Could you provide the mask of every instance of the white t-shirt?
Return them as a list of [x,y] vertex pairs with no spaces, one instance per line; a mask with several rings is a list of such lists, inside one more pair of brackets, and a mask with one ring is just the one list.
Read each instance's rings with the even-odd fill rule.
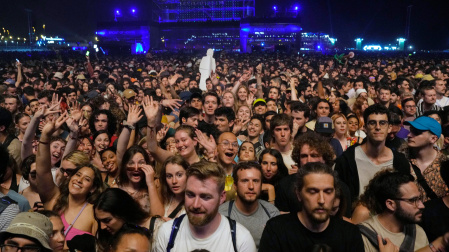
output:
[[[207,238],[201,239],[194,237],[190,229],[187,215],[183,219],[174,242],[174,247],[170,250],[173,252],[181,252],[192,251],[196,249],[205,249],[209,251],[234,252],[232,241],[231,231],[228,219],[225,216],[221,215],[221,221],[219,226],[215,232]],[[236,239],[237,251],[242,252],[257,252],[256,247],[253,239],[249,231],[239,223],[236,224]],[[170,220],[162,225],[158,232],[157,236],[152,249],[152,252],[165,252],[168,244],[174,220]]]

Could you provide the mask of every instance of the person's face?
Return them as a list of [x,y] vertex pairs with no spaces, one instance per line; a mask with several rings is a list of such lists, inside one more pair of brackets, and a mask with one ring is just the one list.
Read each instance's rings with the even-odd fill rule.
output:
[[17,125],[17,127],[22,134],[24,134],[31,120],[29,116],[25,116],[23,117],[22,117],[19,121]]
[[347,130],[347,124],[346,120],[342,117],[340,117],[336,119],[334,125],[335,123],[335,133],[339,135],[345,135]]
[[399,97],[398,97],[396,93],[392,93],[390,97],[390,103],[395,104],[396,104]]
[[82,85],[82,89],[84,92],[88,92],[89,90],[89,84],[87,83],[83,83]]
[[391,94],[390,90],[388,90],[380,89],[379,92],[379,100],[384,104],[388,103],[389,101],[390,103],[390,98]]
[[110,139],[108,135],[105,133],[101,133],[103,134],[100,134],[95,138],[94,143],[95,150],[98,152],[100,152],[108,147],[110,143]]
[[103,152],[101,158],[104,168],[108,170],[108,172],[114,174],[117,170],[117,159],[116,154],[112,151],[108,151],[110,150]]
[[139,152],[138,151],[126,164],[126,171],[129,181],[133,184],[138,184],[143,179],[144,175],[144,174],[142,170],[142,166],[146,165],[146,162],[143,155]]
[[201,111],[202,111],[203,107],[202,100],[198,98],[192,98],[191,103],[190,101],[190,106],[195,108]]
[[34,116],[35,112],[39,109],[39,103],[38,101],[34,101],[30,103],[31,112]]
[[186,178],[186,173],[185,169],[181,166],[177,164],[174,164],[170,163],[166,165],[166,176],[165,178],[169,188],[175,195],[182,194],[184,193],[186,186],[187,176]]
[[253,119],[249,122],[248,127],[248,136],[252,138],[254,138],[258,137],[262,134],[263,130],[262,122],[260,120],[256,119]]
[[36,163],[32,163],[30,166],[30,170],[29,175],[27,180],[31,183],[30,184],[35,186],[37,185],[36,176],[37,176],[36,169]]
[[250,109],[248,107],[244,106],[243,106],[241,107],[240,107],[237,113],[237,118],[242,120],[243,121],[248,120],[251,116]]
[[275,137],[275,142],[280,146],[284,147],[288,144],[290,143],[291,131],[291,130],[289,127],[289,125],[282,125],[281,126],[277,126],[274,128],[273,135],[274,139]]
[[189,89],[196,88],[198,88],[198,84],[195,80],[191,80],[189,84]]
[[248,97],[248,92],[245,90],[247,89],[241,88],[239,89],[237,94],[240,101],[246,101],[246,100]]
[[14,247],[5,246],[2,250],[7,251],[16,251],[15,248],[13,248],[17,246],[20,247],[25,247],[36,248],[36,250],[37,252],[39,248],[41,252],[41,247],[39,244],[29,239],[20,237],[12,237],[7,239],[6,239],[3,244],[5,245],[9,245],[14,246]]
[[65,240],[64,230],[64,226],[60,217],[55,217],[53,216],[49,218],[53,226],[52,235],[50,238],[49,246],[52,248],[54,252],[63,252]]
[[190,155],[195,152],[195,146],[197,145],[197,141],[191,138],[187,132],[183,130],[181,130],[175,133],[175,135],[176,149],[177,147],[178,152],[181,156],[186,157]]
[[64,143],[60,141],[53,141],[50,145],[51,160],[51,164],[53,164],[53,165],[60,161],[64,152],[65,148],[65,143]]
[[218,140],[217,147],[218,153],[218,157],[219,161],[223,164],[228,165],[232,164],[236,155],[237,155],[238,149],[238,145],[237,138],[233,133],[227,132],[222,134],[221,134]]
[[242,161],[254,161],[255,159],[255,154],[254,145],[248,142],[246,142],[241,145],[239,155],[239,160]]
[[355,82],[354,88],[355,92],[357,89],[363,89],[364,87],[363,86],[363,82]]
[[202,227],[208,224],[217,216],[219,205],[223,203],[226,199],[226,195],[225,191],[219,191],[219,189],[215,178],[208,178],[204,180],[201,180],[194,176],[192,176],[187,179],[187,182],[185,196],[185,208],[189,221],[190,225],[197,227]]
[[342,88],[345,94],[346,93],[352,88],[352,86],[351,82],[346,83],[348,84],[342,86]]
[[75,102],[77,98],[76,92],[71,92],[73,93],[69,93],[67,99],[68,97],[68,102],[71,103]]
[[273,101],[268,101],[267,104],[267,111],[272,111],[277,112],[277,106],[275,102]]
[[91,168],[87,167],[82,167],[72,176],[70,177],[69,186],[69,193],[72,195],[80,195],[87,196],[89,192],[90,193],[91,193],[95,190],[94,185],[94,179],[95,175],[93,170]]
[[[391,124],[388,123],[388,116],[385,114],[371,114],[368,118],[367,122],[366,123],[366,129],[368,140],[373,143],[377,143],[385,141],[386,137],[387,137],[391,130]],[[370,125],[372,124],[373,126]]]
[[257,105],[254,109],[255,114],[262,115],[266,113],[267,109],[266,105],[264,105],[260,104],[262,105]]
[[258,200],[261,193],[262,187],[262,175],[260,171],[255,168],[251,168],[249,169],[243,169],[237,171],[238,180],[234,183],[234,187],[237,193],[237,197],[244,203],[249,204],[253,203]]
[[330,113],[330,107],[328,103],[326,102],[321,102],[319,103],[318,103],[316,111],[317,117],[328,117]]
[[310,222],[318,224],[326,222],[329,218],[334,202],[335,197],[334,178],[329,174],[316,173],[312,173],[307,175],[303,177],[304,183],[303,188],[299,191],[296,192],[298,200],[301,202],[303,211]]
[[234,105],[234,101],[235,103],[233,95],[229,93],[225,93],[223,96],[222,101],[223,101],[223,105],[224,107],[228,107],[232,108]]
[[270,129],[271,127],[270,128],[271,124],[271,120],[274,115],[270,115],[265,118],[265,122],[263,123],[265,123],[265,127],[266,129]]
[[268,97],[275,100],[279,99],[279,93],[278,89],[274,88],[270,89],[269,92]]
[[401,87],[408,91],[409,91],[410,87],[410,85],[408,81],[404,80],[401,85]]
[[414,116],[416,112],[416,103],[412,100],[407,102],[404,104],[404,112],[406,115],[407,116]]
[[425,90],[425,95],[423,97],[423,101],[427,104],[434,104],[436,101],[436,93],[435,89],[431,89],[433,90]]
[[[412,182],[402,185],[399,187],[399,191],[402,196],[400,198],[405,200],[394,200],[396,206],[396,210],[393,215],[402,223],[407,224],[415,224],[421,222],[422,218],[422,213],[424,209],[424,205],[422,201],[420,193],[417,186]],[[406,199],[420,199],[416,203],[408,201]]]
[[313,162],[319,162],[324,163],[324,160],[322,154],[318,153],[316,149],[311,148],[308,144],[305,144],[301,147],[300,152],[300,167],[301,167],[308,163]]
[[115,252],[131,251],[134,252],[146,252],[150,251],[151,247],[149,240],[144,236],[140,234],[127,234],[122,236],[117,246],[116,250],[112,251]]
[[304,115],[304,111],[292,111],[291,114],[292,120],[293,118],[293,123],[299,125],[299,129],[302,129],[305,125],[308,119]]
[[222,115],[224,116],[215,116],[214,124],[217,128],[219,131],[224,132],[230,131],[231,126],[232,128],[233,122],[234,121],[229,122],[226,116]]
[[261,165],[264,179],[271,180],[278,172],[278,166],[276,157],[268,153],[267,153],[263,155]]
[[424,131],[420,130],[417,129],[412,126],[410,126],[410,132],[408,135],[408,147],[413,148],[420,147],[424,147],[434,143],[436,140],[435,141],[436,136],[432,134],[428,131]]
[[15,98],[5,98],[5,108],[11,112],[13,115],[17,110],[18,106],[17,101]]
[[357,119],[355,118],[349,118],[348,121],[348,131],[352,132],[356,132],[359,128],[359,123]]
[[361,108],[361,112],[363,113],[369,106],[368,102],[365,100],[362,105]]
[[93,147],[89,140],[87,138],[83,138],[78,147],[78,150],[81,151],[90,157],[92,153]]
[[217,109],[218,105],[217,100],[215,96],[206,96],[205,101],[204,108],[205,106],[205,114],[211,116],[215,115],[214,114],[214,111]]
[[125,90],[129,88],[130,84],[129,81],[124,81],[123,83],[123,87]]
[[97,208],[95,210],[95,216],[96,220],[100,223],[100,229],[108,231],[110,234],[114,234],[118,232],[123,226],[125,223],[125,221],[119,218],[115,217],[110,213]]
[[250,92],[255,95],[257,91],[257,89],[256,84],[251,84],[249,87]]
[[98,131],[103,130],[107,130],[108,124],[108,119],[106,114],[99,114],[95,119],[94,124],[95,130]]
[[7,90],[7,94],[14,95],[18,94],[16,92],[16,88],[14,87],[8,87]]
[[435,83],[435,90],[437,94],[444,95],[446,92],[446,88],[445,81],[441,80],[436,80]]

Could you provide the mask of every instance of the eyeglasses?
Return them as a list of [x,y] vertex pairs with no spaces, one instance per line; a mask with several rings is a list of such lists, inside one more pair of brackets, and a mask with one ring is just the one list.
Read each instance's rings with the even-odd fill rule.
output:
[[60,171],[64,174],[65,172],[69,177],[76,173],[77,169],[70,168],[66,168],[60,167]]
[[378,121],[374,120],[371,120],[367,122],[367,126],[372,129],[376,127],[378,125],[380,125],[381,128],[386,128],[389,124],[390,123],[386,120],[382,120]]
[[230,147],[231,146],[233,147],[231,148],[238,149],[239,145],[238,146],[238,142],[233,142],[231,145],[231,143],[227,141],[225,141],[218,144],[221,144],[225,149]]
[[42,250],[38,247],[34,246],[28,246],[20,247],[16,245],[12,244],[2,244],[4,245],[0,245],[1,249],[1,252],[15,252],[19,251],[20,248],[21,252],[39,252]]
[[417,197],[411,198],[408,199],[400,198],[394,198],[393,200],[405,201],[406,202],[410,204],[414,204],[417,208],[418,206],[418,202],[424,203],[423,202],[423,197],[421,196]]

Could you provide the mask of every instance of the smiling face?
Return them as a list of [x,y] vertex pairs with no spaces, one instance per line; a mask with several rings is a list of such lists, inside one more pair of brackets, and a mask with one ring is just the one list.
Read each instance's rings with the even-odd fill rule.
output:
[[248,136],[251,138],[255,138],[260,136],[263,132],[263,128],[262,123],[259,119],[255,118],[252,118],[248,125]]
[[96,137],[94,142],[94,146],[97,152],[100,152],[105,149],[109,147],[110,141],[109,136],[105,133],[101,133],[103,134],[100,134]]
[[251,117],[251,113],[250,109],[246,106],[241,106],[238,110],[237,114],[237,118],[242,120],[243,121],[247,120]]
[[237,94],[240,101],[246,101],[246,100],[248,97],[248,93],[245,88],[241,87],[238,91],[238,93]]
[[65,149],[65,143],[61,141],[53,141],[50,146],[51,160],[51,164],[54,165],[61,160],[63,154]]
[[171,192],[176,195],[183,194],[184,194],[186,186],[187,177],[186,176],[186,170],[180,165],[170,163],[166,165],[166,176],[165,178]]
[[117,170],[117,159],[116,155],[113,151],[109,150],[104,152],[103,151],[101,158],[104,168],[108,170],[108,172],[114,174]]
[[187,157],[195,153],[195,148],[197,144],[197,141],[196,141],[190,137],[190,136],[187,132],[183,130],[180,130],[175,133],[175,139],[176,147],[178,151],[179,154],[184,157]]
[[89,167],[81,167],[71,178],[70,176],[69,187],[69,193],[73,195],[81,195],[87,197],[88,194],[93,192],[95,190],[94,185],[94,180],[95,174],[93,170]]
[[236,155],[237,155],[238,149],[238,143],[237,138],[234,134],[230,132],[226,132],[226,133],[221,134],[218,140],[217,146],[218,156],[219,162],[225,165],[229,165],[233,162]]

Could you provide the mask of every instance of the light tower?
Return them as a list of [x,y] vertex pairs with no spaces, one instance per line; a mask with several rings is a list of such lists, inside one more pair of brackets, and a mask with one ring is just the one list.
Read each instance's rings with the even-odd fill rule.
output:
[[406,39],[404,38],[398,38],[397,41],[398,41],[399,49],[400,51],[404,51],[405,49],[405,43]]
[[355,38],[356,46],[356,50],[362,50],[362,44],[363,38],[357,38],[356,40]]

